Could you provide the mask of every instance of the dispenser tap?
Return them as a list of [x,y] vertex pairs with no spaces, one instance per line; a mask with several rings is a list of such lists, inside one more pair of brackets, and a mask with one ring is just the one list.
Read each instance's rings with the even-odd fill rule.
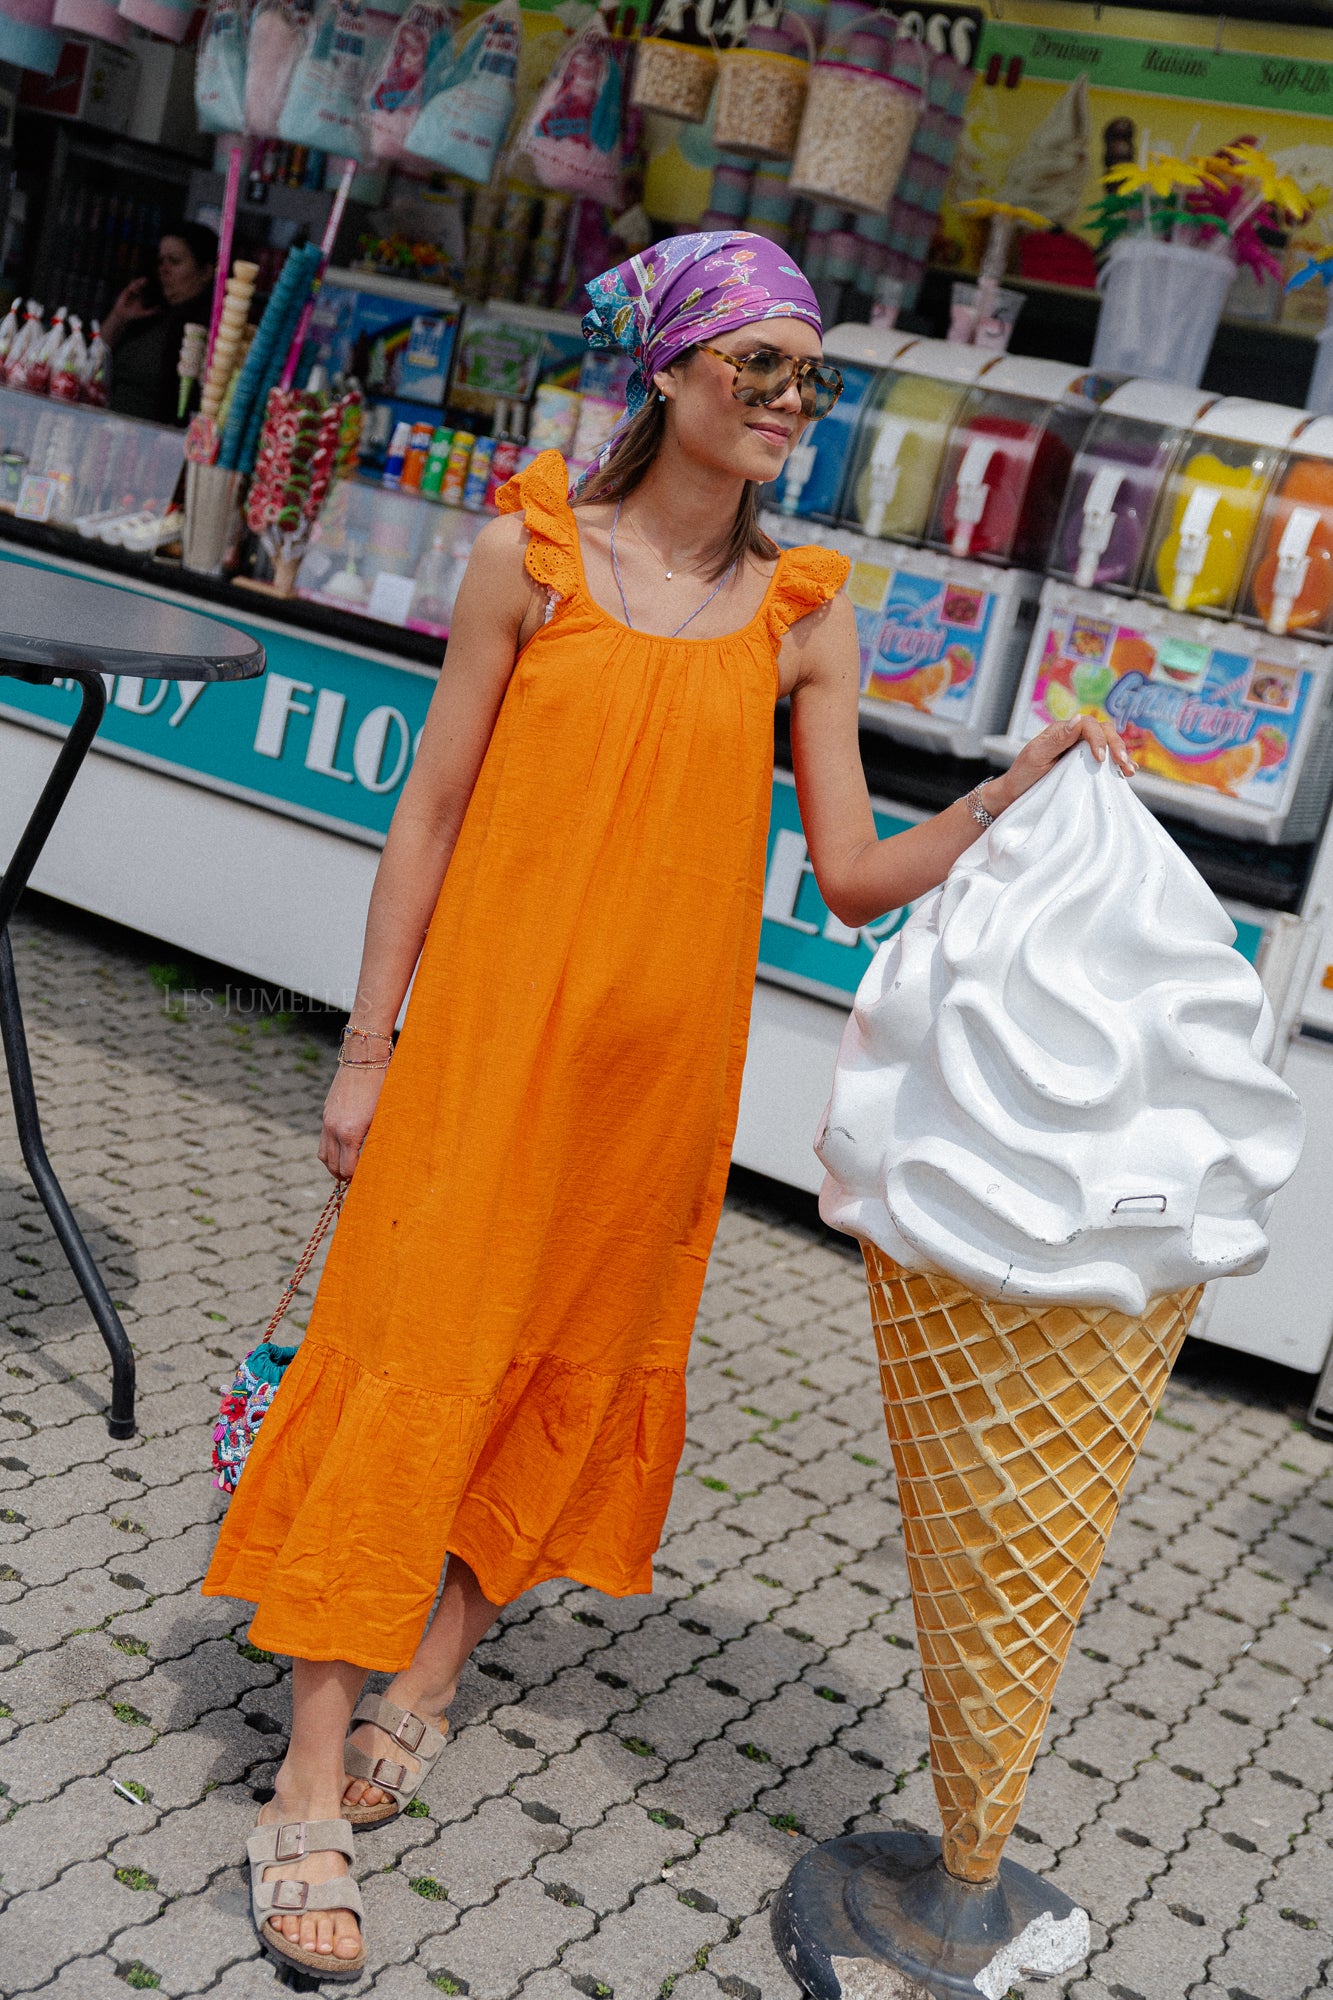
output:
[[1079,552],[1075,581],[1080,587],[1089,588],[1095,584],[1098,562],[1109,545],[1115,524],[1115,502],[1125,478],[1125,469],[1107,465],[1099,469],[1090,484],[1084,501],[1079,541]]
[[958,475],[955,494],[955,523],[951,545],[954,556],[965,557],[970,553],[973,531],[983,518],[989,495],[986,474],[997,449],[997,441],[991,438],[975,437],[967,446]]
[[1309,569],[1309,548],[1314,533],[1320,522],[1320,513],[1315,508],[1293,507],[1278,546],[1271,607],[1266,628],[1274,636],[1287,633],[1292,612],[1306,582]]
[[902,418],[885,417],[881,423],[869,463],[869,498],[863,525],[866,533],[878,537],[883,532],[884,516],[896,495],[902,469],[899,455],[910,428]]
[[1180,524],[1178,548],[1174,568],[1169,602],[1172,609],[1178,611],[1187,610],[1192,587],[1203,568],[1208,550],[1212,518],[1223,496],[1218,488],[1200,485],[1190,495]]
[[797,515],[803,490],[813,471],[817,453],[813,439],[816,426],[811,425],[789,455],[784,472],[779,511],[784,517]]

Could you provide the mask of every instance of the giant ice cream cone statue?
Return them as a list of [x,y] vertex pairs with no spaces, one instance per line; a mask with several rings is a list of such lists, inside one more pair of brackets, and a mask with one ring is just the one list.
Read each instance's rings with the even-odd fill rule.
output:
[[918,1634],[946,1869],[973,1883],[993,1878],[1020,1807],[1060,1671],[1132,1466],[1200,1297],[1199,1288],[1162,1297],[1138,1318],[1095,1307],[1046,1309],[983,1299],[948,1277],[901,1270],[869,1243],[864,1248]]
[[1067,1972],[1087,1951],[1086,1913],[1003,1857],[1065,1658],[1133,1464],[1208,1278],[1257,1269],[1267,1252],[1263,1221],[1299,1155],[1303,1120],[1295,1097],[1266,1065],[1273,1023],[1257,974],[1233,948],[1234,928],[1199,876],[1112,766],[1080,749],[1003,815],[877,955],[856,996],[818,1149],[828,1173],[820,1205],[825,1219],[862,1240],[918,1635],[942,1842],[892,1832],[830,1843],[798,1863],[774,1909],[778,1947],[817,2000],[861,1992],[908,2000],[978,1993],[999,2000],[1019,1977]]

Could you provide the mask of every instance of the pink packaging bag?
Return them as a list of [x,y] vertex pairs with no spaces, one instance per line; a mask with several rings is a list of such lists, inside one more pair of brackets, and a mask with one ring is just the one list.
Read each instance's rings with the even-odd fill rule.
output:
[[594,17],[563,50],[518,136],[516,150],[527,155],[540,182],[549,189],[584,196],[606,206],[623,206],[623,120],[624,80],[622,44],[608,35],[599,17]]
[[56,0],[51,12],[52,25],[56,28],[90,36],[119,47],[127,47],[129,38],[129,22],[118,13],[114,0]]
[[194,0],[118,0],[118,12],[122,19],[175,43],[183,42],[188,32],[195,12]]

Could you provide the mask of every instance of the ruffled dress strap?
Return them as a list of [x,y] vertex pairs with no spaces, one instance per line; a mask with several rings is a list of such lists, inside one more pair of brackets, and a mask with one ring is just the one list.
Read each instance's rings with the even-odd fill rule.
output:
[[804,545],[782,551],[767,603],[767,623],[773,643],[778,645],[789,628],[810,612],[832,599],[843,586],[850,572],[851,564],[846,556],[836,551],[812,545]]
[[569,474],[561,453],[548,449],[496,491],[495,504],[501,513],[523,512],[529,537],[524,563],[528,573],[552,598],[564,601],[576,595],[582,578],[577,529],[568,497]]

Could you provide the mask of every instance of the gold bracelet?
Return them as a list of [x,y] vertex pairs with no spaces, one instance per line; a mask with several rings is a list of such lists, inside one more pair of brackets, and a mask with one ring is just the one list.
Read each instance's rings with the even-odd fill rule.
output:
[[381,1041],[389,1046],[393,1046],[393,1035],[353,1025],[349,1020],[342,1033],[342,1039],[346,1040],[348,1036],[358,1036],[365,1039]]
[[381,1071],[387,1070],[390,1065],[390,1060],[378,1061],[367,1059],[346,1058],[340,1050],[337,1059],[338,1066],[345,1067],[353,1067]]

